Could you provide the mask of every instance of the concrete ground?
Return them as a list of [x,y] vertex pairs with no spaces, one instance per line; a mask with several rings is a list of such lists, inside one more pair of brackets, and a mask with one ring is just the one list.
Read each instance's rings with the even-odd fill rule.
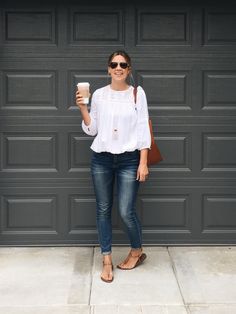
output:
[[[124,271],[114,268],[114,282],[105,284],[100,278],[102,263],[102,258],[99,247],[0,247],[0,314],[119,314],[187,314],[236,314],[236,247],[144,247],[144,251],[148,256],[142,265],[130,271]],[[128,255],[129,248],[113,246],[113,262],[115,266]]]

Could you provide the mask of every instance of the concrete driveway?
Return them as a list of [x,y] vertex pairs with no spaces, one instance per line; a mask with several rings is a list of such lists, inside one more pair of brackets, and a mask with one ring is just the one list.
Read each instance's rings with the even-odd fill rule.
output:
[[[114,281],[109,284],[101,281],[100,276],[102,264],[102,258],[99,247],[0,247],[0,314],[7,314],[119,314],[184,314],[188,313],[195,314],[236,314],[236,247],[195,247],[191,246],[173,247],[156,247],[144,246],[144,251],[148,256],[142,265],[130,271],[124,271],[114,268]],[[115,266],[128,255],[129,247],[119,247],[113,246],[113,262]]]

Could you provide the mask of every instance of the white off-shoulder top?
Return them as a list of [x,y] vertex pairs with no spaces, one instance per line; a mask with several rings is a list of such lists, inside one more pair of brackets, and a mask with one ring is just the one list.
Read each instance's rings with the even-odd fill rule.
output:
[[128,151],[140,150],[146,148],[150,148],[151,144],[151,139],[148,119],[149,117],[146,96],[142,87],[138,85],[137,92],[137,103],[134,103],[133,86],[129,86],[128,90],[120,91],[113,90],[110,85],[98,89],[93,93],[91,101],[90,115],[91,121],[89,125],[85,125],[84,121],[82,121],[82,128],[85,133],[92,136],[96,136],[91,146],[91,149],[96,152],[109,152],[115,154],[119,154]]

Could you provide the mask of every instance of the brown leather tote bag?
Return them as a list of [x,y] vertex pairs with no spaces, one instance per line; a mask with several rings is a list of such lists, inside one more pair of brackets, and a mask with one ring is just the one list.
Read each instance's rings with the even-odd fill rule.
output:
[[[152,148],[148,149],[147,163],[148,166],[157,164],[158,163],[163,160],[163,158],[157,145],[154,139],[152,124],[152,122],[150,118],[149,121],[149,125],[151,137],[151,147]],[[134,92],[134,100],[136,104],[137,98],[137,87],[134,87],[133,94]]]

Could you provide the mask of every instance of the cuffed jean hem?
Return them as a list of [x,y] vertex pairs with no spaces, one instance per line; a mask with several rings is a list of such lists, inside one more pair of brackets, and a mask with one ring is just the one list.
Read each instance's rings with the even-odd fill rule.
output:
[[102,255],[108,255],[112,253],[111,251],[107,252],[101,252]]
[[142,249],[142,247],[136,248],[131,247],[132,250],[138,250]]

